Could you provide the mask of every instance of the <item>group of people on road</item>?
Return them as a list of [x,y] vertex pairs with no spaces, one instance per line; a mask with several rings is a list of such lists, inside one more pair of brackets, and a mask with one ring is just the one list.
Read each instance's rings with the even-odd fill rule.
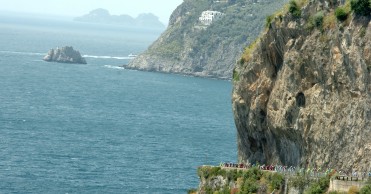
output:
[[225,162],[220,164],[221,167],[233,168],[244,169],[253,168],[255,167],[261,170],[278,172],[286,174],[287,173],[292,173],[307,174],[311,176],[323,176],[335,174],[343,175],[351,177],[354,177],[371,178],[371,171],[367,172],[368,171],[357,172],[359,171],[354,171],[350,172],[341,170],[331,169],[332,168],[322,169],[321,167],[317,168],[301,168],[293,166],[273,165],[258,164],[254,164],[246,163],[248,164],[241,163],[237,163]]

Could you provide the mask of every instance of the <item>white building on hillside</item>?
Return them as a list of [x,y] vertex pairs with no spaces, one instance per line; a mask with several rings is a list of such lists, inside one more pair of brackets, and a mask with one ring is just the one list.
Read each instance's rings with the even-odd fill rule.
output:
[[211,25],[213,21],[215,21],[223,17],[224,14],[220,12],[216,11],[212,11],[206,10],[208,11],[203,11],[201,15],[201,17],[199,17],[199,21],[204,25]]

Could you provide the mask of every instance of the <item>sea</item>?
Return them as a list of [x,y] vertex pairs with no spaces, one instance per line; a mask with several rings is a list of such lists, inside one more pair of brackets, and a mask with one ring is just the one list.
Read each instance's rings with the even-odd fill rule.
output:
[[[197,167],[204,165],[217,165],[221,162],[233,162],[237,160],[236,134],[231,105],[231,95],[232,85],[230,81],[201,78],[178,75],[128,70],[119,66],[127,64],[131,60],[128,55],[141,53],[162,34],[162,30],[134,29],[129,27],[75,22],[67,18],[32,16],[13,14],[0,14],[0,193],[186,193],[189,189],[198,187]],[[51,47],[71,46],[80,51],[87,61],[88,65],[50,63],[41,60]]]

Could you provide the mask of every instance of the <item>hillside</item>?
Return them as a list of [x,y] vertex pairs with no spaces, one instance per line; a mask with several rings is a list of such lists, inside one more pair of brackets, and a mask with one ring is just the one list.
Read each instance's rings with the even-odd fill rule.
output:
[[[134,60],[129,63],[127,68],[149,71],[157,71],[171,73],[175,73],[198,76],[230,79],[232,75],[232,71],[237,59],[239,59],[245,47],[256,38],[263,28],[265,18],[283,5],[286,0],[262,0],[258,1],[248,0],[235,0],[225,1],[203,0],[186,0],[172,13],[167,30],[162,34],[160,38],[151,45],[148,50],[141,54]],[[213,21],[211,25],[205,25],[198,20],[202,13],[207,10],[218,11],[224,14],[219,20]]]
[[269,17],[266,30],[257,41],[248,48],[243,55],[241,63],[237,65],[234,72],[233,107],[238,135],[238,153],[239,161],[264,164],[280,164],[307,167],[333,168],[347,172],[358,171],[370,171],[371,157],[371,82],[371,35],[370,8],[365,7],[365,12],[355,12],[357,5],[350,5],[350,1],[322,0],[309,1],[301,0],[291,2],[283,11]]

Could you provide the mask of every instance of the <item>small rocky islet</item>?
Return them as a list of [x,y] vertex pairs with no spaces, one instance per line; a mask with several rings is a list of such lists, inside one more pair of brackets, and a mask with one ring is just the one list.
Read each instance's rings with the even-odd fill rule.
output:
[[82,57],[79,51],[75,50],[74,50],[72,46],[66,46],[61,48],[57,47],[56,49],[50,49],[46,56],[43,59],[44,61],[51,62],[65,63],[76,64],[87,64],[86,60]]

